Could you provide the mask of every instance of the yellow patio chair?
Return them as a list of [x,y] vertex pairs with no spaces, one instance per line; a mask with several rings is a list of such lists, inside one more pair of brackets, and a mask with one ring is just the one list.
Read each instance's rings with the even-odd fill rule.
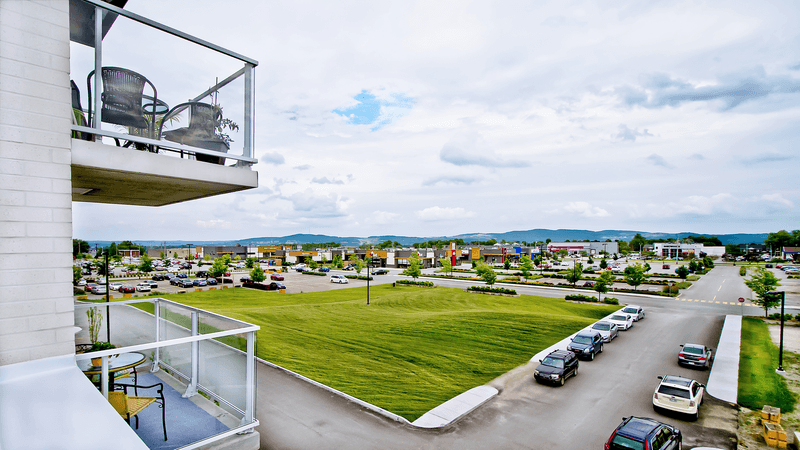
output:
[[[117,387],[124,387],[124,392],[115,391],[109,392],[108,397],[109,402],[115,409],[126,421],[130,426],[130,420],[133,416],[136,422],[135,426],[138,430],[138,414],[152,404],[156,404],[161,408],[162,414],[162,420],[165,442],[167,439],[167,434],[165,418],[165,405],[163,391],[163,383],[159,383],[149,386],[141,386],[122,384],[114,385]],[[158,387],[157,391],[158,397],[128,396],[126,390],[130,387],[146,389]]]

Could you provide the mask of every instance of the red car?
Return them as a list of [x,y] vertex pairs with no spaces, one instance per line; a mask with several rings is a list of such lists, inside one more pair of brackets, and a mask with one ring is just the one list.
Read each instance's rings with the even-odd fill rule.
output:
[[128,285],[124,285],[119,288],[119,292],[124,293],[134,293],[136,292],[136,288],[133,286]]
[[284,281],[284,276],[279,274],[273,273],[270,277],[271,280],[280,281]]

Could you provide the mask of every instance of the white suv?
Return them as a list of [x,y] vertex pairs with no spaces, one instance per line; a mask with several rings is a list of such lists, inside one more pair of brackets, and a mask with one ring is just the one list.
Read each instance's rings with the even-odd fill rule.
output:
[[345,276],[341,275],[331,275],[330,280],[331,283],[333,283],[348,284],[348,280]]
[[702,402],[705,389],[704,385],[694,380],[678,376],[667,375],[657,377],[662,380],[654,392],[653,401],[653,407],[656,412],[663,409],[689,414],[696,420],[699,415],[699,408]]

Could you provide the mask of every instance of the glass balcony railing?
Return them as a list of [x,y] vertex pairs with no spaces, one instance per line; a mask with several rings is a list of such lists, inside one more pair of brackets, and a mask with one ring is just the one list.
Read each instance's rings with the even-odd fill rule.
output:
[[[260,327],[160,298],[140,299],[107,303],[79,303],[75,305],[75,325],[81,328],[76,337],[76,349],[88,348],[92,342],[109,342],[117,348],[76,354],[76,364],[91,379],[106,398],[124,384],[145,386],[161,383],[178,392],[166,397],[164,408],[164,421],[156,408],[156,422],[145,420],[135,431],[147,445],[150,438],[157,447],[163,444],[162,421],[169,436],[169,444],[182,443],[179,448],[190,449],[251,431],[258,425],[255,415],[256,386],[255,365],[255,336]],[[203,402],[202,411],[192,405]],[[133,389],[127,389],[127,395],[134,395]],[[204,417],[188,417],[197,413]],[[133,379],[133,367],[138,368]]]
[[72,80],[74,121],[72,128],[72,137],[212,163],[248,167],[257,162],[254,158],[254,133],[255,71],[257,61],[116,6],[126,2],[118,0],[70,0],[70,72]]

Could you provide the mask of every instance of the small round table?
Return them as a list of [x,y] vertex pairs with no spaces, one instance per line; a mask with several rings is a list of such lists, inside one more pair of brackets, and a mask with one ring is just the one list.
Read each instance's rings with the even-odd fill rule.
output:
[[[120,354],[110,359],[108,364],[109,380],[109,391],[113,390],[113,386],[116,373],[129,369],[133,369],[134,379],[134,385],[136,385],[138,377],[136,371],[136,367],[146,361],[146,356],[141,353],[134,352]],[[91,359],[78,361],[77,364],[81,371],[92,379],[92,375],[96,375],[101,374],[102,370],[100,366],[92,366]]]

